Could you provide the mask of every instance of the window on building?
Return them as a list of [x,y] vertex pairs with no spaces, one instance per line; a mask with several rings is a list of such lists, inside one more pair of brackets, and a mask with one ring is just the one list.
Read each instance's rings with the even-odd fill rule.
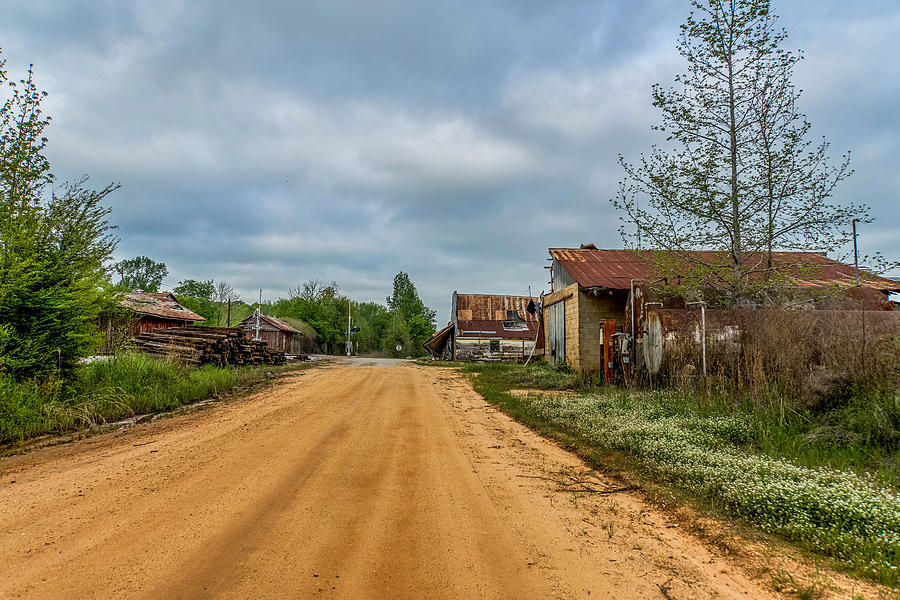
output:
[[498,340],[490,340],[489,345],[490,352],[495,353],[500,351],[500,341]]

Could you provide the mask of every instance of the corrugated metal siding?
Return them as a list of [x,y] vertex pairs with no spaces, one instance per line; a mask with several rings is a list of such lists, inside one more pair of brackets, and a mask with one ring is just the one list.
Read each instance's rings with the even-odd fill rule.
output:
[[547,358],[550,363],[554,364],[565,360],[565,299],[552,305],[546,309],[547,320],[548,346]]
[[563,267],[558,260],[554,257],[552,261],[551,272],[551,288],[552,292],[557,292],[576,282]]
[[524,323],[524,328],[520,329],[511,329],[503,328],[503,321],[467,321],[459,320],[458,325],[459,333],[457,338],[485,338],[490,337],[508,339],[527,339],[534,340],[538,330],[538,322],[534,321],[529,321]]
[[530,322],[538,322],[537,316],[528,313],[526,309],[532,298],[524,296],[513,296],[478,294],[456,294],[455,317],[460,321],[498,321],[507,320],[507,311],[517,311],[521,319]]

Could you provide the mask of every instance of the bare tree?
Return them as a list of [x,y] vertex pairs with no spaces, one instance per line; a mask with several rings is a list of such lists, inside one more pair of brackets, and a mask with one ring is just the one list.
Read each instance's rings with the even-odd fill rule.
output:
[[[667,133],[666,148],[656,146],[635,165],[619,158],[626,175],[613,204],[624,212],[623,221],[635,230],[621,230],[626,240],[647,241],[655,248],[675,252],[680,270],[690,264],[692,280],[721,288],[735,298],[749,292],[751,274],[774,271],[791,265],[775,265],[772,259],[774,249],[806,249],[831,250],[846,240],[846,229],[852,218],[867,218],[865,205],[840,206],[831,201],[835,186],[850,174],[848,153],[834,166],[827,160],[828,142],[813,145],[808,139],[810,125],[795,106],[800,94],[791,83],[793,66],[801,56],[781,48],[787,34],[780,28],[767,0],[693,0],[693,11],[682,28],[677,50],[688,62],[687,72],[675,77],[676,87],[653,86],[653,105],[662,112],[662,123],[652,128]],[[715,253],[697,254],[698,249],[719,250]]]
[[219,281],[215,287],[215,299],[217,302],[224,303],[230,301],[236,301],[240,299],[239,294],[235,294],[234,289],[230,284],[224,281]]
[[309,301],[313,301],[323,296],[323,294],[330,294],[335,295],[339,293],[340,287],[335,281],[327,284],[318,278],[313,277],[305,281],[297,287],[289,291],[290,298],[300,298]]

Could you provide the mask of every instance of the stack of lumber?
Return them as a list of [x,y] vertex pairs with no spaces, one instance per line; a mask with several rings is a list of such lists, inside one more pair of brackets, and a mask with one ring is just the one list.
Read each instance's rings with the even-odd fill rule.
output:
[[254,341],[245,338],[240,328],[186,326],[177,328],[158,328],[140,335],[131,342],[134,348],[147,355],[176,361],[181,363],[194,365],[211,364],[219,366],[276,365],[285,364],[285,354],[268,349],[265,341]]

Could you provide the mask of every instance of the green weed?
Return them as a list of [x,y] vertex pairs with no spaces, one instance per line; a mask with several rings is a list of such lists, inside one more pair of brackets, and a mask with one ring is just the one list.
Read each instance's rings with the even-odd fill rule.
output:
[[19,441],[47,433],[58,433],[93,427],[138,414],[157,413],[212,397],[236,388],[249,386],[267,379],[267,372],[279,372],[298,368],[297,366],[267,367],[222,368],[209,365],[198,368],[189,367],[130,352],[111,359],[80,366],[68,380],[50,380],[41,384],[33,382],[16,382],[0,377],[0,443]]

